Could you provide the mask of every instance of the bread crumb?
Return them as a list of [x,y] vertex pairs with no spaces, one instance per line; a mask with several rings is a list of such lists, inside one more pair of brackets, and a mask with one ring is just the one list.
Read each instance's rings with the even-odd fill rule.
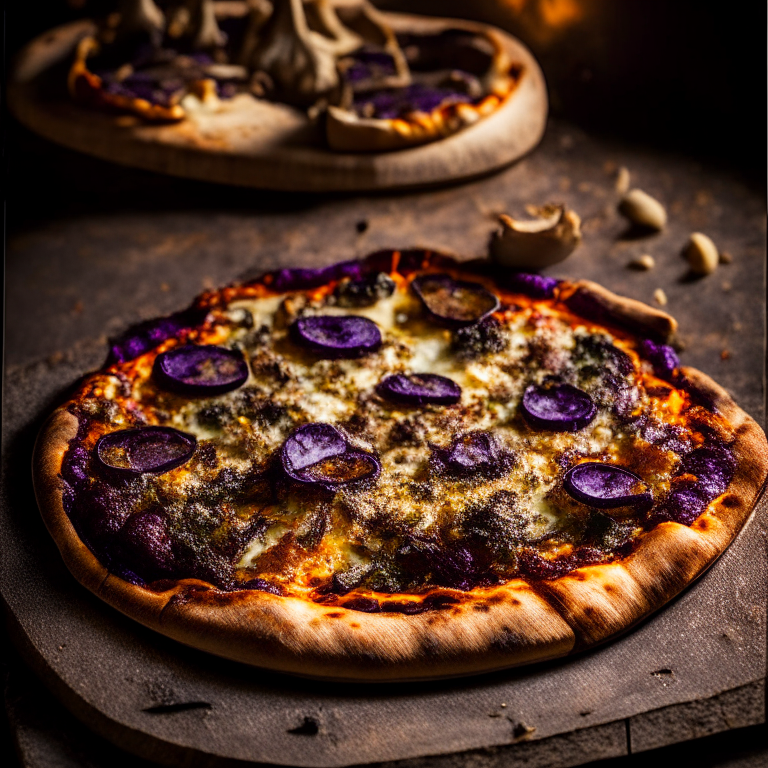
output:
[[729,264],[733,262],[733,257],[731,253],[727,251],[723,251],[719,253],[719,259],[720,263],[725,264]]
[[629,262],[628,266],[633,269],[641,271],[647,271],[653,269],[655,266],[655,261],[653,257],[648,254],[645,254]]
[[726,360],[730,358],[731,354],[729,350],[725,349],[723,351],[722,349],[720,356],[722,360]]
[[732,287],[733,287],[731,283],[728,281],[724,281],[722,284],[722,291],[727,292],[731,291]]
[[659,288],[654,291],[653,298],[655,302],[661,306],[666,306],[668,302],[667,296],[663,290]]
[[629,170],[623,166],[618,169],[615,184],[615,189],[618,194],[624,195],[629,190],[630,184],[630,175]]

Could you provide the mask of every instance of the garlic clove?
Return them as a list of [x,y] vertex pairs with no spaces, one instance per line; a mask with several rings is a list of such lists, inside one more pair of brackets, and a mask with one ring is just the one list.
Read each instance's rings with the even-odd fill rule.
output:
[[662,230],[667,222],[667,215],[666,210],[662,204],[642,190],[638,189],[631,189],[621,200],[618,208],[619,212],[633,224],[655,230]]
[[698,275],[707,275],[712,273],[717,267],[719,263],[719,255],[718,250],[713,241],[707,236],[699,232],[694,232],[690,236],[685,249],[685,255],[692,272]]
[[503,214],[499,218],[502,229],[493,234],[490,243],[490,254],[493,260],[502,265],[522,269],[538,269],[561,262],[571,254],[581,241],[580,218],[575,212],[561,205],[548,205],[538,210],[538,218],[520,221]]

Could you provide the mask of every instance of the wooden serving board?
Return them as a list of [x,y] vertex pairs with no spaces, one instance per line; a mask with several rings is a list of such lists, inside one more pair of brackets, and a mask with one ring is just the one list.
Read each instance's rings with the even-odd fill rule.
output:
[[[537,153],[503,172],[464,186],[425,194],[333,196],[289,195],[188,182],[104,163],[47,144],[20,128],[10,136],[10,186],[24,196],[23,178],[46,178],[46,186],[8,204],[7,302],[0,523],[0,589],[15,642],[30,665],[68,709],[91,728],[122,748],[168,764],[223,766],[231,759],[315,768],[413,759],[398,768],[431,768],[574,765],[764,721],[766,558],[765,500],[744,531],[707,574],[671,604],[626,635],[587,654],[543,665],[459,680],[401,685],[339,685],[301,680],[216,659],[152,633],[113,610],[79,586],[68,573],[36,510],[28,468],[33,442],[42,420],[82,372],[102,364],[107,337],[134,322],[183,307],[206,285],[222,285],[242,275],[283,266],[317,266],[387,247],[422,246],[453,250],[469,258],[484,253],[498,211],[521,214],[527,203],[565,202],[583,217],[584,242],[567,261],[546,271],[556,277],[594,279],[618,292],[647,302],[662,287],[681,326],[682,360],[718,379],[753,417],[763,424],[765,217],[763,196],[726,172],[630,145],[596,140],[573,126],[554,121]],[[670,221],[664,232],[637,239],[616,212],[615,170],[626,164],[635,184],[665,202]],[[691,281],[679,252],[691,230],[705,231],[734,259],[708,277]],[[657,268],[640,274],[626,264],[644,252],[653,254]]]
[[[524,73],[517,88],[495,113],[444,139],[409,149],[379,153],[341,153],[326,148],[319,128],[301,111],[290,106],[256,99],[244,94],[222,101],[214,111],[200,110],[177,124],[152,125],[132,116],[114,116],[73,104],[66,90],[66,71],[78,40],[94,31],[94,24],[88,20],[66,24],[34,40],[21,51],[8,86],[8,103],[15,116],[29,128],[48,139],[65,146],[112,162],[181,177],[258,188],[295,191],[358,191],[427,186],[469,179],[500,168],[528,153],[541,140],[547,117],[547,93],[542,71],[526,47],[511,35],[494,29],[513,62],[522,63]],[[492,29],[482,24],[400,14],[382,14],[395,31],[435,33],[447,28]]]

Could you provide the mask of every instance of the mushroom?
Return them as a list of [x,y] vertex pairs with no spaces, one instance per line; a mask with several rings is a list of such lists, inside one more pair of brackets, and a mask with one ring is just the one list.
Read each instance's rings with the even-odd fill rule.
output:
[[347,53],[360,45],[360,39],[347,37],[339,40],[309,29],[302,0],[276,0],[271,17],[264,26],[248,63],[251,70],[262,71],[269,75],[281,100],[300,106],[309,107],[322,98],[338,98],[339,78],[336,66],[336,56]]
[[536,210],[537,218],[530,220],[518,221],[502,213],[499,219],[502,229],[493,233],[490,244],[490,256],[499,264],[519,269],[538,269],[558,263],[568,257],[581,241],[580,218],[576,213],[562,205],[548,205]]
[[224,45],[226,41],[226,35],[219,29],[212,0],[187,0],[175,9],[168,25],[168,36],[178,39],[183,37],[190,41],[191,47],[195,50],[210,50]]
[[279,99],[298,106],[309,107],[322,100],[332,103],[340,103],[342,86],[337,66],[338,59],[360,48],[373,32],[382,39],[390,42],[394,39],[374,10],[370,8],[366,0],[355,0],[343,6],[345,17],[364,21],[364,26],[359,33],[341,19],[335,6],[328,0],[274,0],[272,15],[266,22],[253,25],[243,47],[246,57],[241,60],[252,70],[266,73],[274,84]]
[[190,25],[190,32],[192,39],[192,45],[194,49],[210,49],[224,45],[226,41],[226,35],[219,29],[216,19],[213,0],[191,0]]
[[165,30],[165,17],[163,13],[157,6],[153,0],[121,0],[119,8],[120,19],[115,32],[116,38],[123,39],[138,35],[147,35],[154,46],[159,46]]

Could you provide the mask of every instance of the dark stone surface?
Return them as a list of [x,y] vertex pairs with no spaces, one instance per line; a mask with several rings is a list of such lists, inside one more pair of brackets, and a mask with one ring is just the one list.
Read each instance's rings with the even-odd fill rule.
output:
[[[700,768],[761,768],[768,763],[768,733],[763,725],[741,727],[713,736],[648,752],[636,752],[636,733],[632,719],[576,731],[542,740],[440,757],[430,757],[385,764],[383,768],[503,768],[512,764],[531,768],[549,768],[582,765],[586,768],[638,768],[652,764],[662,766],[696,765]],[[87,729],[62,707],[34,676],[28,668],[13,653],[5,656],[5,707],[13,730],[16,753],[11,759],[11,768],[152,768],[158,763],[140,759],[116,747]],[[744,688],[694,704],[700,712],[713,713],[727,711],[743,694]],[[668,733],[671,725],[689,725],[691,721],[679,716],[691,705],[683,705],[677,708],[658,710],[642,717],[659,717],[662,732]],[[217,768],[239,768],[249,764],[232,761],[216,761]],[[737,716],[728,728],[741,720],[747,708],[729,714]],[[635,749],[635,754],[627,755],[629,748]],[[761,686],[748,686],[753,690]]]
[[[310,197],[227,189],[119,169],[53,148],[23,133],[13,134],[18,154],[10,158],[11,179],[24,175],[21,159],[33,156],[47,183],[15,195],[8,205],[7,312],[3,438],[2,595],[25,631],[15,633],[24,655],[60,698],[96,731],[154,759],[179,760],[206,753],[291,765],[337,766],[506,746],[530,732],[526,749],[536,751],[535,745],[591,728],[611,755],[616,721],[749,686],[765,675],[765,508],[711,571],[665,610],[619,640],[585,655],[551,664],[458,681],[396,686],[331,685],[289,678],[214,659],[153,634],[100,603],[70,578],[36,511],[28,469],[33,440],[43,418],[84,370],[100,365],[106,353],[105,337],[136,321],[181,308],[202,288],[280,265],[319,265],[389,246],[428,246],[472,256],[483,254],[497,211],[522,215],[525,204],[563,201],[584,218],[584,243],[568,261],[547,271],[556,276],[594,278],[615,291],[649,302],[656,288],[663,288],[681,325],[682,361],[714,376],[759,421],[763,416],[764,264],[765,219],[763,194],[730,173],[679,157],[594,139],[566,124],[554,123],[538,152],[503,173],[468,185],[400,196]],[[634,182],[667,204],[671,223],[663,233],[637,240],[615,212],[614,168],[626,164]],[[679,252],[693,229],[707,232],[734,260],[707,278],[691,281]],[[656,258],[657,268],[647,273],[629,271],[627,261],[647,251]],[[211,707],[173,708],[194,701]],[[364,218],[370,224],[362,234],[355,225]]]

